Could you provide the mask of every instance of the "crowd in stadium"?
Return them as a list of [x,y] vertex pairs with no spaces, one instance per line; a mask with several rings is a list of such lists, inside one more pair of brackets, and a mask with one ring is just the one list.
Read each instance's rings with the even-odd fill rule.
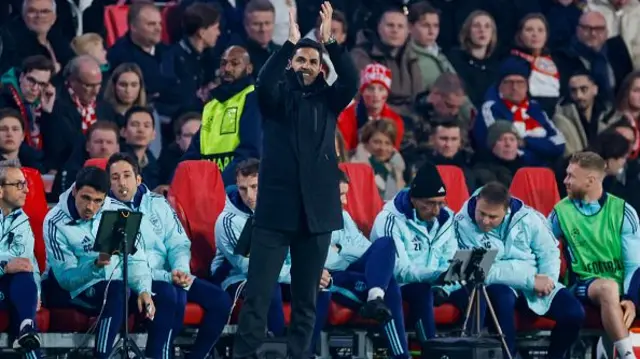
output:
[[[547,354],[550,359],[566,358],[585,321],[585,307],[600,307],[602,327],[622,359],[636,359],[629,333],[640,302],[640,237],[637,211],[640,207],[640,0],[333,0],[331,32],[337,47],[323,46],[315,59],[299,65],[301,78],[318,74],[323,87],[358,78],[357,94],[337,118],[334,147],[318,160],[340,162],[344,228],[334,232],[320,286],[309,358],[316,355],[320,334],[335,303],[379,324],[391,358],[410,358],[406,330],[414,331],[423,344],[437,335],[434,307],[446,302],[465,312],[470,288],[443,282],[443,275],[457,249],[481,247],[498,250],[497,262],[484,279],[506,341],[505,357],[517,357],[515,307],[555,320]],[[144,0],[3,0],[0,9],[0,307],[11,312],[12,346],[30,359],[43,357],[37,315],[47,308],[70,308],[96,320],[94,358],[108,358],[123,321],[124,290],[119,258],[92,250],[101,212],[126,208],[145,214],[140,233],[144,245],[130,258],[131,306],[146,316],[147,358],[173,357],[173,342],[183,329],[186,302],[198,304],[204,311],[188,358],[206,358],[242,299],[250,255],[236,248],[256,205],[261,164],[277,165],[278,158],[262,158],[264,109],[271,106],[258,89],[273,77],[261,71],[271,56],[294,56],[290,31],[292,15],[303,38],[321,42],[320,0],[181,0],[163,5]],[[215,252],[208,259],[206,273],[193,274],[190,230],[170,197],[181,168],[195,160],[213,164],[223,184],[224,210],[210,220]],[[508,193],[517,172],[531,168],[546,169],[561,199],[545,212]],[[284,303],[290,301],[290,262],[286,258],[268,310],[268,331],[277,338],[286,331]],[[372,185],[375,212],[368,224],[348,211],[350,191]],[[37,195],[47,199],[50,209],[38,224],[24,204]],[[449,186],[441,168],[458,167],[467,195]],[[366,170],[370,177],[350,178],[349,166]],[[309,111],[308,121],[317,123],[318,112]],[[38,240],[46,249],[46,259],[38,253]],[[453,195],[465,197],[455,206],[450,202]],[[350,61],[336,61],[340,49]],[[44,189],[32,187],[34,176]],[[197,185],[190,191],[208,192]]]

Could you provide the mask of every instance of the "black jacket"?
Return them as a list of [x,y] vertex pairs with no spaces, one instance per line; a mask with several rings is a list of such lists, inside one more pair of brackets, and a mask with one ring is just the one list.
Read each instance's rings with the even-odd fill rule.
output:
[[[47,48],[39,43],[37,39],[36,34],[29,30],[21,17],[16,17],[4,26],[1,33],[2,38],[3,48],[0,54],[0,73],[3,73],[13,67],[19,67],[26,57],[37,55],[43,55],[51,60],[51,55]],[[70,45],[70,39],[65,38],[55,26],[47,33],[47,39],[50,43],[56,58],[62,68],[75,56]]]
[[259,180],[260,189],[255,214],[255,226],[284,231],[307,231],[311,233],[327,233],[343,227],[339,189],[338,163],[335,148],[335,137],[337,116],[349,103],[357,92],[358,82],[358,73],[349,55],[336,43],[327,45],[326,48],[338,74],[338,80],[330,87],[320,75],[312,85],[304,86],[300,75],[287,68],[288,62],[294,51],[294,45],[288,41],[270,57],[259,74],[256,87],[260,108],[263,115],[263,152]]

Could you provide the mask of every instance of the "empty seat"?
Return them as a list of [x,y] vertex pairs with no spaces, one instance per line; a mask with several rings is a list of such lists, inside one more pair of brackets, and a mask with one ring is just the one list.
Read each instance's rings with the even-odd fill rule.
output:
[[129,8],[127,5],[111,5],[105,7],[104,18],[104,22],[106,30],[105,47],[111,47],[118,39],[126,34],[128,30],[128,26],[127,19]]
[[[191,242],[191,270],[194,275],[203,278],[208,278],[210,265],[215,253],[215,242],[214,229],[216,220],[224,207],[226,196],[223,182],[218,168],[213,162],[203,161],[185,161],[180,163],[177,168],[168,195],[168,199],[182,223]],[[189,325],[197,325],[202,321],[203,309],[195,303],[188,303],[185,312],[184,324]]]
[[519,198],[527,205],[537,210],[546,216],[551,212],[556,203],[560,202],[560,197],[558,192],[556,179],[553,170],[546,168],[526,167],[518,170],[515,175],[511,184],[510,191],[514,196]]
[[93,159],[89,159],[84,163],[84,167],[88,167],[91,166],[100,168],[104,170],[106,170],[106,166],[108,161],[108,159],[104,158],[91,158]]
[[447,206],[455,212],[458,212],[462,207],[464,203],[469,197],[469,191],[467,187],[464,173],[459,167],[448,165],[438,165],[437,168],[440,175],[445,185],[447,193],[446,198]]
[[383,207],[383,203],[376,185],[373,170],[369,165],[358,163],[343,163],[339,166],[347,175],[350,180],[350,188],[347,197],[347,202],[346,209],[349,213],[362,232],[368,237],[376,217]]

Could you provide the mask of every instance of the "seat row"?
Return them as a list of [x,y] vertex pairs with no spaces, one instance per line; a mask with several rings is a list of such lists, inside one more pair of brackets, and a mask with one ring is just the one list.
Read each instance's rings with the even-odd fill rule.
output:
[[[192,243],[191,270],[198,277],[207,277],[211,261],[215,253],[214,223],[225,204],[225,190],[219,170],[213,163],[206,161],[187,161],[179,164],[167,199],[176,211]],[[348,174],[352,184],[348,197],[347,210],[365,234],[369,233],[376,216],[384,204],[379,195],[371,168],[365,164],[342,164],[341,168]],[[514,195],[546,215],[560,199],[553,172],[544,168],[523,168],[515,175],[511,190]],[[42,235],[42,224],[48,209],[44,193],[44,185],[38,172],[28,168],[23,168],[30,189],[24,209],[30,219],[36,240],[35,249],[40,268],[44,270],[46,261],[44,243]],[[86,332],[96,320],[73,309],[49,308],[45,306],[38,314],[37,325],[42,332],[69,333]],[[455,166],[438,166],[439,171],[447,188],[447,204],[456,212],[469,197],[463,172]],[[332,302],[327,324],[329,328],[342,327],[361,327],[370,324],[358,317],[356,312]],[[550,330],[555,323],[530,313],[519,313],[516,318],[519,331],[530,332]],[[461,319],[461,312],[451,304],[443,304],[435,309],[436,323],[440,326],[451,326]],[[184,322],[186,326],[197,326],[203,318],[203,309],[196,304],[188,303],[186,308]],[[602,330],[599,312],[588,307],[585,328],[598,331]],[[9,314],[0,310],[0,333],[9,330]],[[285,303],[285,319],[288,324],[290,317],[290,306]],[[136,319],[133,315],[128,322],[131,328],[136,329]],[[235,323],[241,302],[236,307],[231,323]],[[562,257],[563,272],[567,265]]]

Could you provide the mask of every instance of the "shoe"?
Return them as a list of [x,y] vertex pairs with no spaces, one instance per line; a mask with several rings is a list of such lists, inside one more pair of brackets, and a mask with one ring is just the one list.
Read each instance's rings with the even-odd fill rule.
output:
[[18,336],[16,340],[13,344],[13,350],[23,350],[26,352],[39,349],[41,346],[41,340],[38,333],[35,328],[33,324],[26,324],[20,331]]
[[381,324],[386,322],[392,319],[392,314],[391,312],[384,302],[382,298],[377,298],[366,302],[361,308],[359,312],[360,316],[367,319],[371,319],[376,321]]

